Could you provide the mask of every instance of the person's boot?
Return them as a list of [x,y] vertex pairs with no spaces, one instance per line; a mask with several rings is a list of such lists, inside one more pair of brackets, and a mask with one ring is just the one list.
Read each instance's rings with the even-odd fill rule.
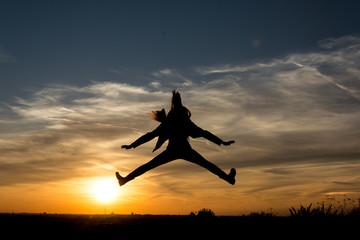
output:
[[116,173],[116,177],[118,180],[119,185],[121,186],[125,184],[127,182],[124,177],[122,177],[117,171]]
[[236,171],[233,167],[228,175],[228,180],[227,180],[230,184],[234,185],[235,183],[235,181]]

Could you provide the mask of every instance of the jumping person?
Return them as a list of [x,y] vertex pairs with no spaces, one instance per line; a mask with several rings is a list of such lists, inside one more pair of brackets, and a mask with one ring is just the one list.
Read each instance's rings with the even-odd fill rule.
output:
[[122,148],[128,149],[135,148],[151,140],[158,136],[158,140],[154,149],[153,152],[162,146],[165,141],[169,140],[168,146],[164,151],[147,163],[139,167],[125,177],[123,177],[116,171],[116,176],[120,186],[152,169],[177,159],[183,159],[201,166],[205,168],[222,179],[233,185],[235,184],[235,179],[236,171],[233,167],[228,175],[214,164],[208,161],[195,151],[191,147],[188,140],[189,135],[193,138],[202,137],[220,146],[221,144],[227,146],[235,142],[233,141],[228,141],[226,142],[209,132],[198,127],[190,120],[191,112],[186,107],[182,105],[180,93],[174,90],[173,93],[171,105],[171,109],[166,116],[164,108],[160,111],[155,111],[148,115],[161,124],[154,130],[144,135],[131,144],[129,145],[123,145]]

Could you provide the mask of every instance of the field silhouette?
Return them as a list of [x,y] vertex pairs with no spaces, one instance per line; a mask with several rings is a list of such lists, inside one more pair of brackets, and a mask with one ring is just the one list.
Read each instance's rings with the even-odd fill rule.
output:
[[[222,238],[240,239],[250,237],[255,239],[275,237],[279,239],[308,238],[317,238],[321,239],[339,237],[353,237],[357,234],[360,221],[360,216],[359,212],[343,214],[333,212],[328,214],[314,214],[318,210],[311,211],[311,207],[302,207],[294,210],[300,214],[289,216],[276,216],[271,213],[263,212],[240,216],[216,216],[211,209],[202,209],[197,212],[192,212],[188,215],[118,215],[114,214],[108,215],[82,215],[60,214],[0,214],[0,223],[2,236],[7,236],[11,239],[18,239],[22,237],[33,237],[37,239],[148,239],[189,239]],[[313,214],[305,214],[312,212]]]

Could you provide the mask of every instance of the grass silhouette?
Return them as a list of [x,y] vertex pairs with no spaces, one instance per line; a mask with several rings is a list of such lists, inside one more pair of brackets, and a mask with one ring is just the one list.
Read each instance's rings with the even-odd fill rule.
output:
[[305,207],[302,204],[297,210],[293,207],[289,208],[290,213],[292,217],[299,217],[322,216],[356,216],[360,217],[360,198],[353,200],[345,195],[342,201],[337,200],[333,197],[328,196],[327,203],[323,202],[317,203],[317,207],[313,207],[312,202],[309,206]]

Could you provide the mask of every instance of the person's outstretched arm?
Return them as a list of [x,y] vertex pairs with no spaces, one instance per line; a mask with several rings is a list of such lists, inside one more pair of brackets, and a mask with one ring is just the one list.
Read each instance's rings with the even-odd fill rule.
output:
[[159,135],[159,127],[154,130],[151,132],[149,132],[137,139],[136,141],[129,145],[123,145],[120,147],[127,149],[135,148],[151,140],[157,136]]
[[202,137],[203,137],[208,140],[220,146],[222,143],[224,146],[228,146],[234,143],[236,141],[230,140],[232,141],[224,141],[215,135],[210,132],[206,130],[201,130],[203,131],[202,133]]
[[234,143],[236,141],[230,140],[232,141],[224,141],[210,132],[206,130],[204,130],[197,126],[192,122],[191,123],[191,134],[190,136],[194,138],[201,137],[203,137],[208,140],[220,146],[222,144],[226,146],[228,146]]

